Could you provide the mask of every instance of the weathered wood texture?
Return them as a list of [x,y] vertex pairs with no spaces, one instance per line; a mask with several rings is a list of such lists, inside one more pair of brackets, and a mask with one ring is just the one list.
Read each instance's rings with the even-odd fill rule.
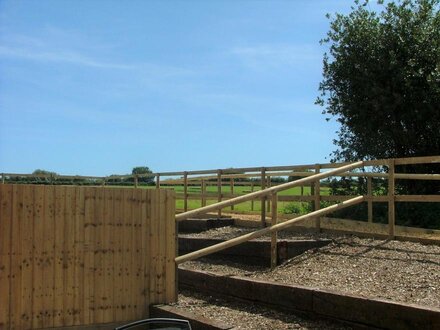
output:
[[0,184],[0,329],[30,329],[110,323],[147,317],[150,304],[172,302],[176,300],[176,269],[174,261],[176,253],[176,236],[174,216],[175,194],[170,190],[117,189],[119,188]]

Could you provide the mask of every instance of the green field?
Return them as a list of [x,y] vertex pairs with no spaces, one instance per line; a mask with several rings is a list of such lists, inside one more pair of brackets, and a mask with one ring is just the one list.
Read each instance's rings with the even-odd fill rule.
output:
[[[306,213],[306,208],[308,203],[294,202],[278,202],[278,208],[280,213]],[[234,212],[253,213],[259,213],[261,210],[261,201],[254,201],[252,209],[252,202],[248,201],[240,204],[234,205]],[[234,186],[234,194],[243,195],[247,194],[251,192],[251,186]],[[279,193],[279,195],[301,195],[301,187],[294,187]],[[193,209],[201,207],[201,199],[194,200],[190,198],[188,201],[188,209]],[[193,193],[197,195],[201,193],[201,188],[196,186],[189,186],[188,188],[189,199]],[[183,194],[185,187],[181,186],[165,186],[162,188],[174,189],[177,194]],[[207,186],[206,189],[207,193],[215,197],[218,191],[216,186]],[[181,199],[176,199],[176,209],[184,209],[184,201]],[[231,193],[231,187],[226,185],[221,188],[222,193],[226,194]],[[310,195],[310,187],[303,187],[303,195]],[[321,190],[321,194],[328,195],[328,188],[323,187]],[[207,200],[207,205],[216,203],[218,201],[216,200]],[[254,192],[262,189],[258,186],[254,186]],[[232,210],[228,206],[225,211]],[[292,210],[296,211],[298,212],[292,212]]]
[[[310,211],[310,203],[304,202],[278,202],[278,207],[279,213],[300,214],[306,213]],[[251,201],[246,202],[234,205],[234,212],[243,213],[259,213],[261,210],[261,202],[257,200],[253,202],[253,208]],[[191,199],[191,195],[201,195],[201,186],[188,186],[188,192],[189,196],[188,203],[188,210],[199,208],[201,207],[201,198]],[[214,186],[206,186],[206,192],[216,199],[214,199],[205,201],[207,205],[213,204],[217,202],[218,187],[213,185]],[[249,184],[249,186],[234,186],[234,194],[239,195],[244,195],[250,193],[252,188]],[[278,193],[278,194],[283,196],[292,195],[301,195],[301,187],[294,187]],[[161,186],[161,188],[168,189],[173,189],[178,194],[183,194],[185,188],[181,185],[176,185],[174,186]],[[176,210],[183,210],[184,206],[184,202],[183,199],[176,199]],[[221,189],[223,194],[231,194],[231,187],[228,185],[223,185]],[[321,195],[329,195],[329,189],[326,187],[321,187]],[[303,188],[303,195],[310,195],[310,186],[308,186]],[[155,189],[155,186],[140,186],[140,188],[149,189]],[[255,185],[252,191],[257,191],[261,190],[261,187]],[[134,187],[132,186],[115,186],[107,185],[110,187]],[[222,210],[227,211],[231,211],[231,207],[227,207]]]

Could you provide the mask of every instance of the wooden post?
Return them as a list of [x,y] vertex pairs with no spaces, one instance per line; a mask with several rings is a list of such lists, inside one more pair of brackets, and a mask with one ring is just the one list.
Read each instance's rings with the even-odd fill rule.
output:
[[3,172],[2,174],[2,182],[4,185],[5,181],[5,176]]
[[203,206],[201,207],[206,206],[206,194],[205,196],[206,190],[206,183],[204,179],[202,179],[201,182],[201,204]]
[[367,189],[368,203],[367,201],[368,209],[368,222],[371,223],[373,222],[373,206],[371,198],[372,198],[372,177],[367,177]]
[[135,188],[138,188],[138,175],[135,175],[134,180],[134,184]]
[[[271,269],[274,269],[277,265],[277,231],[273,231],[271,234]],[[277,193],[273,193],[271,197],[272,201],[271,220],[271,226],[273,226],[277,224],[277,212],[278,214],[277,205]]]
[[[270,187],[269,188],[271,187],[271,178],[272,177],[268,176],[266,182],[266,187]],[[270,199],[267,199],[267,209],[266,207],[267,212],[271,212],[271,210]]]
[[390,159],[388,162],[389,171],[388,172],[388,212],[389,234],[389,239],[394,239],[395,235],[395,176],[395,163],[394,159]]
[[[231,198],[235,197],[233,196],[234,192],[234,180],[232,177],[230,180],[230,191],[232,196],[231,197]],[[234,209],[234,205],[231,205],[231,211],[235,210]]]
[[299,187],[301,188],[301,196],[304,196],[304,186]]
[[[316,211],[320,209],[320,180],[316,180],[314,186],[314,211]],[[321,221],[320,217],[316,217],[318,218],[315,218],[315,224],[317,232],[320,232],[321,230]],[[315,174],[319,174],[320,170],[320,166],[321,165],[317,164],[315,166]]]
[[184,212],[188,211],[188,183],[187,179],[188,175],[186,171],[184,173]]
[[[254,201],[252,198],[251,203],[251,211],[254,211]],[[255,183],[251,182],[251,193],[254,192],[254,184]]]
[[[266,202],[266,196],[262,196],[264,197],[261,197],[261,221],[262,227],[266,227],[266,205],[265,200]],[[265,181],[266,177],[265,172],[266,171],[264,167],[262,168],[261,169],[261,190],[264,190],[265,188]]]
[[158,173],[156,176],[156,189],[159,189],[160,187],[160,176]]
[[[221,177],[222,171],[219,169],[217,172],[217,184],[218,198],[218,202],[221,202],[222,200],[222,194],[221,190],[222,186]],[[222,211],[220,208],[218,211],[218,217],[220,218],[222,215]]]

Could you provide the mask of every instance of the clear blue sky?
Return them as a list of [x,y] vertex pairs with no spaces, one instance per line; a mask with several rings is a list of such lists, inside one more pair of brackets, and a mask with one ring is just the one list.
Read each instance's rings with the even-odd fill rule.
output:
[[59,1],[0,1],[0,172],[28,173],[38,168],[54,171],[61,174],[103,175],[129,173],[134,166],[148,166],[154,171],[189,170],[234,167],[283,165],[324,162],[334,147],[332,143],[338,126],[334,121],[326,122],[320,108],[314,105],[322,73],[322,56],[326,48],[318,44],[330,27],[325,13],[347,12],[353,2],[332,0],[276,1]]

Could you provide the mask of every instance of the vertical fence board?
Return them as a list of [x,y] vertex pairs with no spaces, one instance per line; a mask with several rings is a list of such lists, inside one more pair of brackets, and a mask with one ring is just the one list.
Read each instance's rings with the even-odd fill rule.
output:
[[151,256],[150,277],[149,289],[150,291],[150,302],[154,304],[159,301],[158,296],[156,292],[156,286],[159,260],[158,251],[159,250],[157,244],[155,244],[155,240],[158,234],[159,221],[153,221],[153,219],[158,219],[157,205],[158,205],[160,199],[156,197],[158,197],[158,192],[157,190],[151,193],[151,203],[152,207],[150,209],[150,219],[152,219],[150,228],[149,243]]
[[127,219],[128,219],[127,235],[128,239],[127,244],[127,260],[128,264],[127,269],[127,280],[129,284],[127,288],[130,299],[128,303],[128,310],[127,315],[130,320],[136,319],[136,310],[134,297],[136,297],[136,286],[135,277],[136,273],[135,269],[136,265],[136,261],[134,260],[135,238],[135,192],[136,188],[129,191],[128,199],[130,207],[127,211],[128,213]]
[[94,217],[95,223],[93,227],[95,232],[93,249],[94,257],[93,277],[94,285],[94,301],[93,318],[93,322],[97,324],[104,322],[103,318],[105,301],[103,297],[105,296],[105,290],[103,262],[103,239],[104,207],[104,200],[103,196],[104,190],[96,187],[94,206],[95,213]]
[[22,220],[22,215],[23,203],[21,202],[21,198],[23,190],[21,186],[14,185],[12,189],[13,190],[12,215],[11,254],[11,284],[10,305],[10,326],[15,329],[20,328],[21,322],[20,323],[21,301],[21,250],[21,235],[20,224]]
[[34,250],[33,267],[34,271],[33,282],[33,293],[32,316],[33,314],[32,323],[32,327],[36,328],[40,328],[44,326],[43,322],[44,318],[44,311],[45,307],[43,302],[45,290],[44,283],[44,266],[45,268],[44,259],[44,224],[45,214],[44,210],[45,190],[45,186],[42,186],[41,189],[35,189],[34,194],[34,238],[33,236],[34,244]]
[[54,326],[64,326],[64,274],[63,264],[64,264],[63,256],[64,252],[64,241],[65,211],[66,187],[62,186],[55,186],[55,205],[54,234],[54,306]]
[[84,324],[93,324],[94,297],[94,291],[93,287],[94,283],[94,246],[95,234],[94,225],[95,227],[94,216],[95,198],[96,188],[87,187],[85,190],[85,206],[84,229],[84,274],[83,278],[84,294],[83,308],[84,316]]
[[73,324],[76,325],[85,324],[84,313],[84,303],[85,299],[84,292],[84,273],[85,275],[84,266],[85,266],[84,261],[85,232],[84,228],[85,222],[85,190],[77,187],[75,193],[75,249],[74,253],[75,263],[74,276],[75,282],[74,297],[74,305]]
[[102,298],[103,302],[103,313],[102,318],[104,323],[108,323],[113,321],[113,290],[112,286],[113,280],[113,255],[114,257],[113,249],[115,245],[114,238],[115,234],[114,227],[114,210],[113,205],[114,203],[113,198],[114,190],[103,189],[103,194],[104,202],[103,227],[102,255],[103,279],[103,294]]
[[133,267],[134,297],[134,319],[140,319],[144,317],[143,312],[143,285],[144,275],[143,277],[144,261],[145,257],[143,253],[142,242],[142,190],[146,189],[137,189],[133,191],[133,210],[132,208],[134,222],[133,231],[133,249],[132,253]]
[[54,240],[55,210],[55,191],[54,186],[45,186],[44,191],[44,208],[43,233],[44,240],[43,245],[43,265],[42,274],[44,281],[43,287],[44,293],[42,303],[44,307],[43,318],[43,327],[53,327],[54,303],[54,265],[55,261],[54,256]]
[[22,328],[32,328],[33,281],[33,250],[34,209],[33,190],[31,186],[25,186],[23,189],[22,201],[20,202],[23,204],[21,221],[20,221],[21,243],[21,292],[21,306],[20,321]]
[[115,322],[148,317],[148,306],[152,303],[172,302],[176,300],[176,231],[174,217],[175,207],[174,192],[165,190],[123,189],[118,188],[15,185],[0,185],[0,288],[0,328],[11,329],[32,329]]
[[115,240],[114,255],[114,275],[113,292],[114,302],[115,302],[113,311],[115,320],[119,320],[123,316],[122,305],[123,291],[122,284],[122,274],[123,270],[122,265],[122,254],[123,252],[121,242],[122,244],[122,236],[120,235],[122,228],[123,211],[122,190],[118,188],[114,190],[114,209],[115,231],[115,235],[114,242]]
[[151,205],[151,191],[142,190],[142,206],[141,223],[142,227],[141,232],[143,255],[142,262],[143,260],[143,280],[142,301],[144,301],[142,314],[146,317],[149,317],[149,312],[148,303],[151,301],[149,288],[151,272],[147,271],[151,269],[151,260],[152,256],[149,242],[150,240],[151,223],[150,216],[151,207],[148,206]]
[[176,224],[174,220],[175,208],[175,204],[172,191],[164,191],[165,201],[165,206],[161,209],[165,212],[163,221],[164,220],[166,224],[166,236],[165,234],[166,242],[166,261],[165,273],[164,273],[166,281],[165,287],[166,289],[166,295],[165,299],[167,302],[177,301],[176,281],[176,265],[174,259],[177,253],[176,234]]
[[132,319],[132,307],[130,303],[131,301],[131,284],[132,286],[130,270],[131,266],[131,259],[130,252],[132,236],[131,225],[131,203],[129,203],[132,197],[132,190],[123,189],[123,193],[124,209],[123,218],[123,233],[122,231],[123,239],[123,258],[122,262],[123,266],[123,299],[124,317],[126,321]]
[[8,329],[10,322],[10,307],[11,283],[10,279],[11,273],[11,247],[12,239],[11,241],[12,219],[12,186],[2,185],[0,187],[0,233],[1,237],[0,244],[0,319],[0,329]]
[[158,234],[155,239],[159,241],[159,249],[160,262],[159,273],[157,274],[158,280],[158,294],[161,301],[166,301],[166,290],[165,286],[166,282],[165,276],[166,268],[166,259],[167,245],[168,241],[165,236],[164,239],[160,239],[161,233],[166,233],[166,191],[162,190],[159,193],[160,202],[158,206],[158,211],[159,215],[158,220],[160,225]]
[[73,325],[74,303],[74,296],[75,264],[74,259],[75,237],[75,223],[74,225],[75,217],[75,189],[68,187],[65,191],[65,205],[64,230],[63,237],[64,235],[63,256],[63,299],[64,297],[63,306],[63,324],[67,326]]

